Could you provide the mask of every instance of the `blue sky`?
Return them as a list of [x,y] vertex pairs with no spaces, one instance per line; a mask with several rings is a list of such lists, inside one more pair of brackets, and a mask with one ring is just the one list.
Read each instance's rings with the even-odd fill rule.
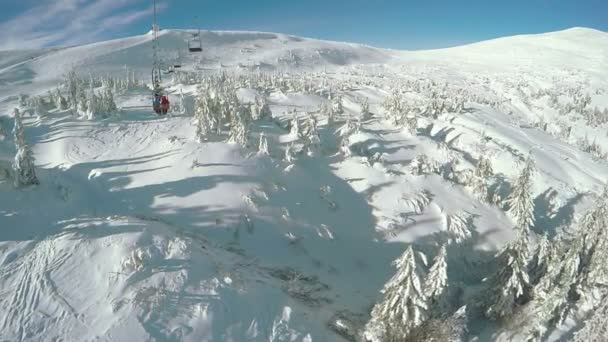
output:
[[[576,26],[589,27],[608,31],[608,0],[505,0],[499,1],[483,0],[305,0],[158,0],[160,9],[159,22],[163,28],[190,28],[196,25],[195,15],[199,16],[198,21],[204,29],[272,31],[332,40],[359,42],[381,47],[408,49],[439,48],[515,34],[548,32]],[[151,0],[8,0],[0,14],[0,49],[33,47],[74,44],[143,33],[149,29],[151,20]]]

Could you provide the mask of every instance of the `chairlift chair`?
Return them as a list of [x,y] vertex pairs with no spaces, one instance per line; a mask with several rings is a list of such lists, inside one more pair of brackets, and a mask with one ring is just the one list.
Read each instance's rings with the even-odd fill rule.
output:
[[188,48],[190,52],[202,52],[202,44],[200,40],[193,37],[188,43]]
[[[190,52],[203,52],[202,45],[200,26],[196,32],[192,33],[192,37],[191,38],[188,42],[188,48]],[[198,21],[198,17],[194,17],[195,23]]]

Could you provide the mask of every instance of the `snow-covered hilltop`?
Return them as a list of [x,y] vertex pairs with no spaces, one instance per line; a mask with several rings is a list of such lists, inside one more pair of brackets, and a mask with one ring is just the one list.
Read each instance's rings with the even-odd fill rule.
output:
[[0,340],[33,341],[51,340],[262,341],[389,341],[462,340],[495,341],[604,339],[602,323],[606,319],[605,300],[608,205],[605,191],[608,171],[608,33],[581,28],[557,32],[502,38],[454,48],[428,51],[401,51],[260,32],[201,32],[202,53],[188,53],[187,42],[195,31],[162,30],[158,41],[165,71],[163,82],[173,106],[167,118],[152,112],[150,82],[153,34],[73,47],[0,53]]

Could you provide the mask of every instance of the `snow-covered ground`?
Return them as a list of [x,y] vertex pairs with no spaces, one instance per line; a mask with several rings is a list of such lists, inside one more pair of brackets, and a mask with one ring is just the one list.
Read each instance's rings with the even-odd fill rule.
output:
[[[608,159],[581,150],[581,141],[594,142],[608,154],[608,121],[591,125],[583,112],[608,108],[608,33],[580,28],[546,34],[510,37],[448,49],[425,51],[397,51],[269,33],[241,32],[202,32],[203,54],[187,53],[188,31],[162,30],[159,42],[167,65],[181,64],[184,74],[270,74],[289,79],[304,79],[341,97],[344,110],[332,123],[317,113],[322,153],[312,157],[300,152],[292,163],[284,160],[285,149],[303,143],[288,130],[294,108],[302,124],[328,100],[322,91],[273,90],[267,96],[274,117],[253,122],[250,149],[226,142],[224,136],[197,143],[192,115],[197,82],[165,78],[174,105],[180,92],[185,93],[187,113],[160,118],[150,110],[150,93],[139,88],[116,96],[121,116],[87,121],[64,111],[54,110],[42,118],[25,115],[26,137],[35,153],[39,186],[15,188],[1,169],[9,169],[15,152],[11,131],[19,94],[42,95],[55,88],[72,68],[85,78],[103,76],[124,77],[129,70],[145,81],[150,75],[152,34],[68,48],[0,53],[0,340],[19,341],[155,340],[160,341],[338,341],[336,316],[361,329],[382,288],[395,271],[391,263],[411,244],[430,261],[437,253],[448,215],[465,215],[473,220],[474,231],[468,242],[448,248],[448,281],[463,290],[461,298],[471,297],[489,271],[494,253],[514,236],[514,220],[498,206],[477,199],[470,189],[446,174],[415,175],[411,171],[418,156],[424,154],[441,166],[451,165],[455,174],[466,174],[483,155],[492,161],[494,186],[505,185],[519,173],[528,154],[536,161],[532,192],[535,206],[535,232],[554,234],[575,223],[608,180]],[[468,99],[460,113],[443,111],[435,118],[420,118],[415,135],[391,123],[382,104],[396,92],[414,108],[441,94],[447,100]],[[506,339],[498,328],[472,324],[470,338],[480,341]],[[350,153],[340,152],[340,127],[349,122],[361,126],[346,139]],[[269,155],[257,155],[257,138],[262,131],[268,137]],[[237,92],[242,102],[253,100],[260,90],[244,87]],[[363,100],[368,99],[372,116],[360,119]],[[564,112],[566,105],[578,106],[588,94],[583,110]],[[552,339],[566,338],[571,331],[552,335]]]

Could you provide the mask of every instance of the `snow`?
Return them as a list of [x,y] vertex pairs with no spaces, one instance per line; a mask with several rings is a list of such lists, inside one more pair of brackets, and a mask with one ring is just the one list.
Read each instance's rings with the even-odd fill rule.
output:
[[[257,146],[257,134],[264,132],[268,141],[269,156],[218,139],[196,143],[191,109],[197,86],[164,79],[174,101],[183,90],[188,113],[160,119],[149,110],[150,94],[140,89],[116,96],[121,116],[87,121],[57,110],[42,118],[25,115],[26,137],[35,154],[39,186],[17,189],[0,176],[0,339],[28,341],[62,339],[220,341],[336,341],[341,338],[327,327],[335,313],[346,311],[366,316],[394,271],[391,264],[410,244],[431,256],[437,252],[436,234],[446,231],[445,216],[466,213],[474,218],[474,231],[467,246],[455,248],[472,259],[489,257],[514,237],[513,222],[500,208],[477,200],[470,190],[436,175],[411,175],[410,162],[421,152],[442,164],[452,157],[459,161],[457,170],[472,168],[480,153],[486,153],[498,178],[507,180],[518,175],[529,151],[535,161],[532,194],[536,207],[549,207],[548,190],[556,191],[552,216],[543,216],[535,229],[552,233],[575,221],[588,205],[588,194],[597,193],[608,180],[608,163],[578,149],[575,139],[593,136],[608,153],[606,126],[591,127],[580,117],[562,115],[542,97],[523,96],[520,91],[579,89],[593,96],[591,106],[608,107],[608,33],[581,28],[564,31],[502,38],[455,48],[427,51],[397,51],[262,32],[202,32],[203,54],[185,53],[189,31],[161,30],[160,46],[168,64],[180,60],[184,71],[212,73],[220,71],[240,73],[279,72],[294,77],[305,75],[342,95],[345,114],[335,115],[340,124],[348,118],[356,123],[364,97],[368,99],[373,117],[362,121],[361,130],[349,136],[350,157],[337,152],[339,125],[327,127],[325,118],[318,119],[323,153],[313,157],[297,154],[291,166],[281,159],[288,144],[299,150],[297,139],[284,128],[296,109],[302,131],[308,113],[328,101],[322,94],[274,91],[267,96],[274,117],[253,124],[252,146]],[[72,67],[82,74],[124,76],[127,68],[147,80],[151,63],[151,34],[86,45],[45,50],[0,52],[0,125],[8,138],[0,142],[0,168],[11,165],[15,152],[10,131],[18,94],[41,95],[54,88]],[[505,104],[499,108],[481,103],[467,103],[465,114],[448,113],[421,123],[415,137],[383,119],[382,101],[404,82],[416,80],[465,88],[468,92]],[[532,125],[541,117],[555,125],[560,119],[575,127],[570,138],[561,139]],[[460,272],[463,279],[479,270],[466,271],[466,260],[451,259],[448,251],[448,276]],[[404,97],[413,104],[427,97],[426,90],[405,89]],[[245,87],[237,91],[240,101],[253,101],[260,92]],[[432,196],[417,213],[412,204],[424,190]],[[377,152],[381,161],[367,162]],[[479,149],[483,134],[490,138]]]

